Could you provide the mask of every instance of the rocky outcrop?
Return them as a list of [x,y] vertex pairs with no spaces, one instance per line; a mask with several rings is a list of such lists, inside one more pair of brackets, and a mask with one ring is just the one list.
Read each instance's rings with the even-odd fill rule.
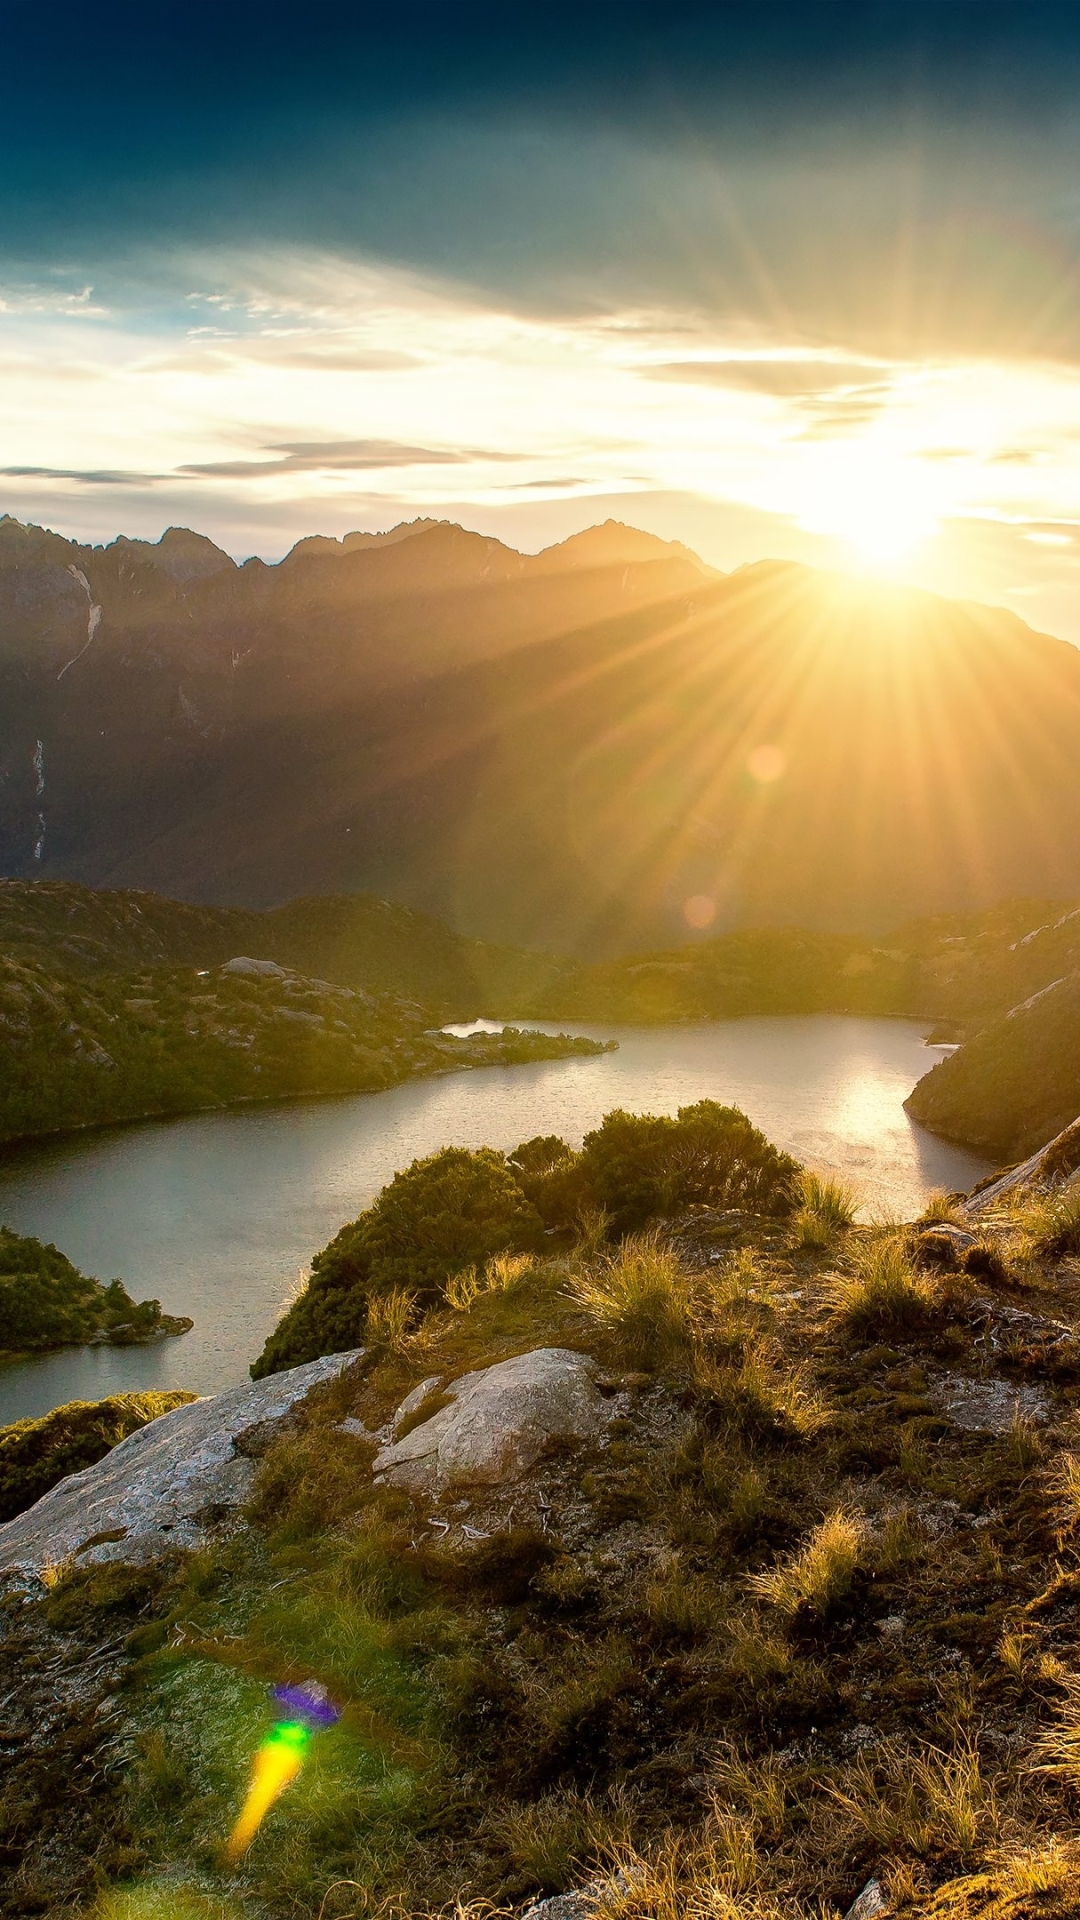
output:
[[338,1375],[361,1356],[359,1350],[324,1357],[284,1373],[181,1406],[132,1433],[96,1464],[61,1481],[24,1513],[0,1528],[0,1575],[39,1575],[45,1566],[74,1558],[79,1566],[110,1560],[149,1562],[171,1549],[198,1546],[208,1531],[238,1509],[250,1495],[258,1457],[314,1387]]
[[1042,1193],[1072,1185],[1080,1176],[1080,1119],[1075,1119],[1030,1157],[977,1187],[965,1200],[962,1210],[966,1216],[976,1216],[990,1212],[998,1206],[1022,1199],[1025,1193]]
[[[391,1483],[435,1493],[450,1485],[495,1485],[522,1476],[555,1440],[599,1438],[615,1412],[595,1383],[595,1365],[587,1355],[560,1348],[540,1348],[445,1383],[437,1376],[416,1388],[396,1413],[392,1430],[402,1436],[383,1448],[374,1461],[374,1475]],[[413,1416],[423,1413],[425,1398],[432,1401],[431,1416],[408,1425]]]

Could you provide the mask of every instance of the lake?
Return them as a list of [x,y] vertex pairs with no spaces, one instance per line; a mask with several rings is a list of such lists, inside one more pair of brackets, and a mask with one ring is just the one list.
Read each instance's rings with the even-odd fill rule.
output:
[[0,1369],[0,1424],[76,1399],[96,1399],[113,1392],[181,1386],[206,1394],[240,1382],[319,1248],[404,1165],[444,1145],[511,1147],[534,1134],[557,1132],[575,1144],[612,1108],[670,1113],[705,1096],[738,1105],[779,1145],[820,1169],[842,1174],[859,1194],[864,1215],[914,1216],[933,1187],[965,1189],[989,1169],[985,1161],[933,1138],[906,1117],[901,1102],[943,1050],[927,1047],[915,1021],[788,1015],[657,1028],[573,1026],[569,1031],[619,1039],[619,1052],[596,1057],[472,1071],[410,1082],[381,1093],[196,1116],[82,1134],[14,1152],[0,1161],[0,1223],[56,1243],[77,1265],[106,1281],[119,1274],[136,1297],[158,1296],[166,1311],[194,1317],[192,1333],[143,1348],[70,1349]]

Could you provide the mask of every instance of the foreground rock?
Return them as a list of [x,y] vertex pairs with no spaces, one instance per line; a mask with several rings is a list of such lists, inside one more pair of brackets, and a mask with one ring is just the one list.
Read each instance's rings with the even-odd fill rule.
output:
[[325,1357],[295,1369],[178,1407],[129,1435],[96,1464],[59,1482],[27,1511],[0,1528],[0,1574],[39,1575],[44,1567],[75,1557],[81,1566],[114,1559],[137,1563],[153,1560],[168,1550],[198,1546],[209,1529],[242,1505],[250,1493],[258,1458],[281,1425],[293,1416],[312,1388],[338,1375],[359,1357],[359,1350]]
[[[451,1484],[495,1485],[522,1476],[556,1440],[598,1438],[607,1427],[615,1412],[595,1384],[595,1363],[586,1355],[560,1348],[540,1348],[456,1379],[443,1388],[437,1375],[414,1390],[395,1415],[394,1430],[403,1436],[381,1450],[374,1463],[374,1473],[392,1483],[438,1493]],[[401,1432],[422,1411],[425,1401],[431,1401],[431,1415]]]

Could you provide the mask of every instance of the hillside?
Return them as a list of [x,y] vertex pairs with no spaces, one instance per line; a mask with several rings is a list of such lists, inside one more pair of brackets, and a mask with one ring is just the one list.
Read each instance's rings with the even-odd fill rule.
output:
[[470,1067],[601,1051],[597,1042],[517,1032],[456,1039],[431,1031],[433,1013],[398,995],[373,995],[240,955],[215,969],[167,966],[86,975],[0,951],[0,1142],[83,1126],[220,1107],[246,1101],[377,1090],[413,1076]]
[[0,952],[34,964],[54,964],[81,975],[168,964],[210,967],[246,952],[342,986],[374,993],[395,993],[412,998],[449,1019],[469,1019],[493,1005],[510,1004],[539,996],[562,969],[552,957],[463,939],[430,916],[368,896],[300,898],[269,912],[193,906],[144,891],[97,891],[66,882],[0,880]]
[[[566,965],[520,1010],[537,1016],[646,1022],[738,1017],[747,1014],[837,1012],[928,1018],[959,1036],[1048,982],[1070,951],[1080,960],[1080,912],[1061,915],[1058,906],[1018,899],[981,912],[940,916],[900,925],[883,940],[851,934],[827,934],[796,927],[747,929],[662,950],[576,967]],[[1047,916],[1052,923],[1032,933]]]
[[486,940],[584,956],[666,947],[694,927],[776,925],[876,932],[919,917],[978,909],[1019,894],[1064,901],[1080,896],[1080,653],[1001,613],[768,562],[718,578],[683,550],[608,526],[531,558],[447,524],[420,524],[383,540],[304,543],[277,567],[233,562],[191,533],[88,550],[8,520],[0,528],[0,863],[9,874],[153,888],[201,902],[271,905],[296,894],[376,892]]
[[[838,1193],[806,1183],[795,1215],[788,1164],[760,1214],[722,1204],[735,1162],[717,1147],[723,1109],[659,1129],[645,1117],[608,1116],[609,1145],[635,1131],[636,1155],[585,1148],[647,1218],[670,1171],[713,1195],[649,1234],[569,1236],[528,1248],[528,1195],[512,1168],[537,1176],[537,1155],[457,1154],[453,1166],[488,1203],[447,1215],[425,1204],[446,1177],[445,1155],[409,1169],[376,1201],[367,1246],[397,1269],[353,1268],[347,1283],[366,1318],[365,1345],[165,1414],[0,1530],[0,1669],[7,1747],[0,1912],[118,1920],[159,1913],[198,1920],[352,1920],[365,1913],[522,1915],[537,1896],[578,1896],[541,1912],[556,1920],[1072,1920],[1080,1900],[1076,1654],[1080,1312],[1075,1262],[1060,1255],[1080,1231],[1068,1194],[973,1234],[960,1220],[853,1228]],[[283,1740],[285,1722],[306,1759],[243,1851],[226,1847],[260,1748]],[[316,1261],[313,1286],[347,1250],[348,1229]],[[744,1127],[736,1139],[766,1163],[768,1145]],[[410,1257],[417,1291],[400,1291]]]
[[935,1132],[966,1145],[1004,1165],[1021,1160],[1051,1139],[1080,1114],[1080,973],[1073,972],[982,1027],[952,1055],[942,1060],[919,1082],[904,1105],[912,1117]]
[[156,1298],[136,1303],[118,1278],[106,1285],[80,1271],[58,1248],[0,1225],[0,1357],[44,1351],[64,1346],[101,1343],[128,1345],[188,1331],[193,1322],[185,1317],[164,1315]]

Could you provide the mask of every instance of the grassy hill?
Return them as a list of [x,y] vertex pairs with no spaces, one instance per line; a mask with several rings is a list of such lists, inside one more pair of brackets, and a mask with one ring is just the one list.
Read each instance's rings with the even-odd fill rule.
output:
[[969,1146],[1004,1165],[1020,1160],[1041,1146],[1080,1114],[1080,974],[1072,973],[981,1028],[956,1053],[941,1061],[919,1082],[905,1104],[912,1117],[935,1132]]
[[[1080,1308],[1075,1263],[1053,1257],[1032,1216],[992,1228],[970,1254],[943,1267],[942,1234],[846,1224],[840,1196],[817,1189],[793,1218],[698,1206],[670,1218],[663,1235],[571,1238],[444,1267],[442,1292],[369,1324],[368,1352],[267,1446],[243,1526],[223,1527],[196,1552],[141,1565],[69,1563],[10,1593],[0,1646],[7,1760],[0,1911],[128,1920],[153,1912],[195,1920],[355,1920],[356,1914],[520,1914],[534,1897],[592,1887],[596,1920],[837,1920],[872,1880],[890,1920],[1073,1920],[1080,1903],[1076,1641]],[[559,1428],[531,1465],[435,1489],[385,1484],[371,1470],[380,1441],[438,1416],[462,1377],[538,1347],[586,1356],[607,1421],[602,1441]],[[273,1712],[268,1688],[317,1680],[341,1710],[237,1866],[222,1851]],[[671,1163],[667,1138],[652,1134],[636,1176]],[[431,1281],[426,1228],[413,1241],[420,1286]],[[678,1154],[681,1176],[723,1171]]]
[[0,880],[0,954],[81,974],[118,973],[170,964],[210,968],[238,955],[253,955],[345,987],[412,998],[446,1018],[467,1019],[492,1007],[538,996],[562,968],[554,958],[463,938],[429,915],[366,895],[299,898],[269,912],[196,906],[142,890],[96,890],[67,882]]
[[77,973],[0,952],[0,1141],[97,1124],[224,1106],[245,1101],[376,1090],[415,1075],[601,1050],[595,1042],[509,1032],[456,1040],[431,1031],[433,1013],[397,995],[377,995],[280,969],[267,973],[161,965],[132,972]]

